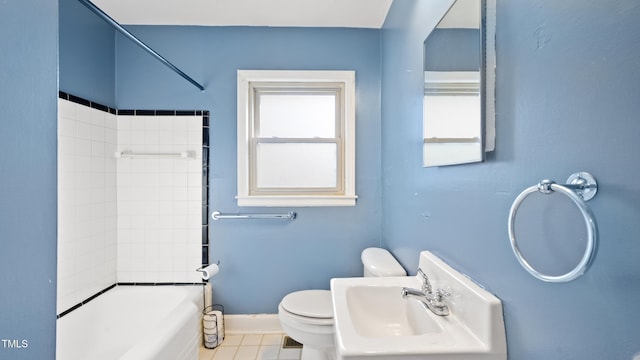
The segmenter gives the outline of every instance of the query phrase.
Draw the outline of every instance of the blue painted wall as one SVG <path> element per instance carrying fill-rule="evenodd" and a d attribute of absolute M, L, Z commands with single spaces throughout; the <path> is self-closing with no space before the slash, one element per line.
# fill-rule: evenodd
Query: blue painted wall
<path fill-rule="evenodd" d="M 117 36 L 117 103 L 119 108 L 205 109 L 211 111 L 211 140 L 210 209 L 225 213 L 246 212 L 284 212 L 295 209 L 299 217 L 291 222 L 268 220 L 224 220 L 211 222 L 211 261 L 221 261 L 221 271 L 213 280 L 215 301 L 224 304 L 228 313 L 276 313 L 278 304 L 282 297 L 293 290 L 313 288 L 328 289 L 330 278 L 338 276 L 357 276 L 363 274 L 359 259 L 361 250 L 370 246 L 379 246 L 381 230 L 380 121 L 380 30 L 343 29 L 171 27 L 135 26 L 130 28 L 133 33 L 205 87 L 207 91 L 201 92 L 129 41 Z M 238 208 L 236 203 L 236 76 L 237 69 L 276 69 L 355 70 L 357 87 L 356 139 L 357 165 L 356 193 L 359 197 L 357 207 L 301 208 Z"/>
<path fill-rule="evenodd" d="M 640 212 L 640 194 L 635 179 L 640 176 L 637 157 L 640 152 L 640 101 L 640 4 L 634 0 L 609 1 L 499 0 L 497 5 L 497 150 L 489 155 L 486 163 L 436 168 L 421 168 L 422 43 L 431 23 L 428 2 L 413 0 L 395 1 L 383 29 L 382 110 L 383 242 L 414 274 L 419 250 L 430 249 L 481 283 L 503 300 L 510 359 L 630 359 L 640 351 Z M 589 202 L 599 225 L 599 247 L 593 264 L 583 277 L 566 284 L 550 284 L 535 279 L 519 266 L 510 248 L 507 233 L 507 219 L 510 205 L 520 192 L 546 177 L 563 182 L 569 174 L 582 170 L 595 174 L 600 186 L 598 196 Z"/>
<path fill-rule="evenodd" d="M 108 24 L 94 14 L 77 0 L 59 0 L 59 17 L 60 21 L 59 32 L 59 76 L 60 82 L 58 90 L 111 107 L 115 107 L 115 30 Z"/>
<path fill-rule="evenodd" d="M 458 29 L 447 28 L 443 29 L 434 29 L 429 35 L 424 44 L 424 71 L 477 71 L 480 69 L 481 49 L 479 45 L 480 33 L 479 29 Z"/>
<path fill-rule="evenodd" d="M 55 351 L 55 305 L 56 287 L 56 202 L 56 149 L 58 1 L 44 0 L 1 1 L 0 4 L 0 120 L 2 127 L 0 133 L 0 273 L 0 359 L 53 359 Z"/>

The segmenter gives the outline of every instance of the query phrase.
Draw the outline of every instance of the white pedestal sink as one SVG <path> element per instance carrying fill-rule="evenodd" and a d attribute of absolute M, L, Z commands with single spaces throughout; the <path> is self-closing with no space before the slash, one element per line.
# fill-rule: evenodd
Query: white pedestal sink
<path fill-rule="evenodd" d="M 353 278 L 331 279 L 334 312 L 336 351 L 339 359 L 354 360 L 376 358 L 390 360 L 422 359 L 437 360 L 469 360 L 473 359 L 494 360 L 505 360 L 507 356 L 502 306 L 500 300 L 449 266 L 430 252 L 425 251 L 420 254 L 419 267 L 427 274 L 434 289 L 443 289 L 452 295 L 445 299 L 451 313 L 446 316 L 439 316 L 424 308 L 416 299 L 402 298 L 401 293 L 402 287 L 421 289 L 422 280 L 417 277 Z"/>

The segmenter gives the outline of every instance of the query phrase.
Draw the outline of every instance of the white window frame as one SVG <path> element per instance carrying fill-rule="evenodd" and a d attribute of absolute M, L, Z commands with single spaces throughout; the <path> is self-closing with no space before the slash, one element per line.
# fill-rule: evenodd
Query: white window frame
<path fill-rule="evenodd" d="M 270 70 L 237 70 L 237 136 L 238 206 L 355 206 L 357 197 L 355 193 L 355 71 L 292 71 Z M 339 128 L 336 132 L 337 140 L 332 142 L 338 144 L 338 171 L 337 188 L 332 191 L 319 189 L 313 193 L 292 189 L 278 189 L 278 191 L 258 191 L 253 187 L 255 172 L 255 157 L 252 158 L 252 148 L 258 140 L 254 135 L 254 88 L 264 89 L 282 87 L 295 93 L 294 91 L 307 92 L 311 89 L 322 87 L 322 83 L 328 86 L 341 85 L 341 99 Z"/>

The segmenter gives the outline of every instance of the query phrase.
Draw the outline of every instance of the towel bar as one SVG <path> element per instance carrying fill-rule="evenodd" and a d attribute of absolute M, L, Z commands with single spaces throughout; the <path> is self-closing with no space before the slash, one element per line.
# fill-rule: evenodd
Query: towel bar
<path fill-rule="evenodd" d="M 294 220 L 296 217 L 296 213 L 292 211 L 285 214 L 226 214 L 222 214 L 218 211 L 214 211 L 211 216 L 213 220 L 228 219 L 275 219 Z"/>
<path fill-rule="evenodd" d="M 580 172 L 571 175 L 567 180 L 568 184 L 557 184 L 551 180 L 542 180 L 538 185 L 532 186 L 524 190 L 514 201 L 511 207 L 509 215 L 508 230 L 511 247 L 518 261 L 530 274 L 539 279 L 548 282 L 567 282 L 573 280 L 583 274 L 591 263 L 595 252 L 597 236 L 597 227 L 594 216 L 586 202 L 595 196 L 598 188 L 595 179 L 591 174 L 584 172 Z M 588 237 L 586 249 L 578 265 L 572 270 L 565 274 L 557 276 L 546 275 L 535 269 L 524 257 L 520 250 L 516 240 L 515 231 L 515 218 L 518 210 L 521 204 L 530 194 L 535 192 L 539 192 L 546 195 L 553 192 L 557 192 L 567 196 L 577 205 L 584 218 L 587 228 Z"/>

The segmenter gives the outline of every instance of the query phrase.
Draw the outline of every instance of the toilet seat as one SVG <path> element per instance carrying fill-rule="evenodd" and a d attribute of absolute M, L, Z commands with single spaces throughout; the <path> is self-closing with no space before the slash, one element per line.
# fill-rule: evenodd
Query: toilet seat
<path fill-rule="evenodd" d="M 333 324 L 333 312 L 331 294 L 329 290 L 304 290 L 291 293 L 285 296 L 280 303 L 280 307 L 289 314 L 301 321 L 308 323 L 313 323 L 319 325 L 326 325 Z"/>

